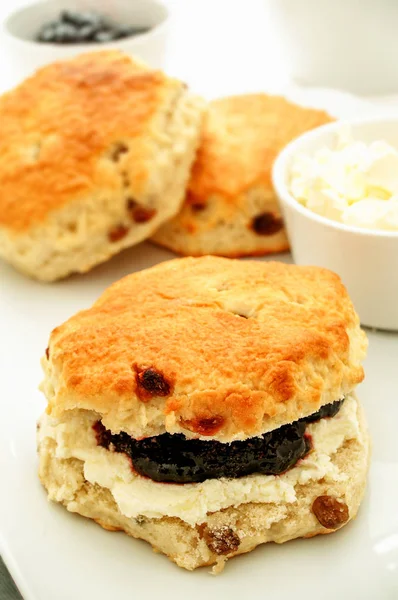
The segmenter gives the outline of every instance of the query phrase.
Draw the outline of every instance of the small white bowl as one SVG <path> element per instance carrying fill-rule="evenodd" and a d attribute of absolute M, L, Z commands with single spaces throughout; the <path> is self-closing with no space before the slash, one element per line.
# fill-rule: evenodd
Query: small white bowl
<path fill-rule="evenodd" d="M 398 232 L 367 230 L 343 224 L 323 217 L 311 211 L 299 203 L 289 192 L 289 175 L 293 159 L 300 154 L 311 154 L 324 147 L 333 147 L 336 137 L 336 132 L 343 126 L 349 125 L 354 139 L 369 143 L 376 140 L 384 140 L 398 148 L 398 117 L 395 118 L 377 118 L 340 121 L 320 127 L 301 136 L 289 144 L 276 159 L 273 169 L 273 184 L 280 201 L 295 263 L 302 265 L 314 265 L 327 268 L 339 274 L 347 288 L 363 325 L 390 330 L 398 330 Z"/>
<path fill-rule="evenodd" d="M 71 0 L 52 0 L 41 2 L 37 2 L 21 8 L 10 14 L 2 24 L 1 33 L 2 52 L 11 64 L 15 81 L 25 78 L 38 68 L 53 61 L 74 56 L 81 53 L 110 48 L 117 48 L 146 62 L 154 68 L 162 68 L 164 57 L 170 16 L 169 11 L 163 3 L 157 0 L 112 0 L 112 2 L 78 2 Z M 57 44 L 36 42 L 35 36 L 42 25 L 57 18 L 62 9 L 96 10 L 116 23 L 149 28 L 148 32 L 107 43 Z"/>

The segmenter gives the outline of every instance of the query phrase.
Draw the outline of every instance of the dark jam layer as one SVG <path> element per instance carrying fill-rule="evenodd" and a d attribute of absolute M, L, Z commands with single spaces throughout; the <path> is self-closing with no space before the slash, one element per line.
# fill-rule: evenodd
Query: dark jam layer
<path fill-rule="evenodd" d="M 255 473 L 270 475 L 280 474 L 291 468 L 311 450 L 311 443 L 309 437 L 305 435 L 307 423 L 311 423 L 325 417 L 332 417 L 340 410 L 343 400 L 324 406 L 314 414 L 257 437 L 246 440 L 229 443 L 188 439 L 181 434 L 165 434 L 140 440 L 135 440 L 125 433 L 113 434 L 98 421 L 94 426 L 97 437 L 97 443 L 105 448 L 124 453 L 131 459 L 134 469 L 140 474 L 159 482 L 192 483 L 220 477 L 236 478 Z"/>

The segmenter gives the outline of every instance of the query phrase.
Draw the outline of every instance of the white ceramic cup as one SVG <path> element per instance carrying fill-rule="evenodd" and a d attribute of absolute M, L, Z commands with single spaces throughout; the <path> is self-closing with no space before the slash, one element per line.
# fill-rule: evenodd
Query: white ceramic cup
<path fill-rule="evenodd" d="M 291 76 L 299 82 L 319 86 L 334 87 L 360 94 L 387 94 L 398 92 L 398 37 L 397 33 L 398 19 L 398 3 L 394 0 L 271 0 L 272 15 Z"/>
<path fill-rule="evenodd" d="M 341 121 L 320 127 L 301 136 L 287 146 L 276 159 L 273 170 L 273 183 L 282 208 L 294 260 L 299 265 L 314 265 L 327 268 L 339 274 L 352 299 L 363 325 L 390 330 L 398 330 L 398 232 L 365 230 L 327 219 L 311 211 L 296 201 L 289 191 L 288 185 L 290 169 L 294 157 L 300 154 L 311 154 L 324 147 L 333 147 L 337 130 L 346 125 L 350 126 L 354 139 L 362 140 L 368 143 L 377 140 L 384 140 L 398 148 L 398 118 L 377 118 L 345 121 Z"/>
<path fill-rule="evenodd" d="M 157 69 L 163 66 L 170 15 L 165 5 L 160 0 L 117 0 L 96 2 L 65 0 L 52 0 L 43 2 L 37 2 L 20 8 L 8 16 L 1 27 L 1 51 L 3 56 L 12 66 L 14 82 L 26 77 L 39 67 L 56 60 L 71 57 L 81 53 L 110 48 L 117 48 L 146 62 Z M 40 43 L 35 41 L 35 35 L 43 24 L 57 18 L 61 10 L 66 8 L 83 10 L 95 9 L 119 24 L 149 28 L 148 32 L 108 43 L 64 44 Z"/>

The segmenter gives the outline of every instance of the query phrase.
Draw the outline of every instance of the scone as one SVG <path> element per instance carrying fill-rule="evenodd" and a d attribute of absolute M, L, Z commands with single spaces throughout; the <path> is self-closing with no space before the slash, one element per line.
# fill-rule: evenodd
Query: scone
<path fill-rule="evenodd" d="M 367 342 L 344 286 L 336 275 L 320 268 L 206 257 L 173 260 L 134 274 L 112 285 L 90 309 L 81 312 L 53 331 L 42 363 L 46 375 L 42 387 L 49 404 L 38 425 L 39 476 L 51 500 L 62 503 L 68 510 L 93 519 L 108 530 L 122 530 L 134 537 L 144 539 L 186 570 L 213 564 L 219 570 L 227 558 L 249 551 L 266 541 L 278 542 L 332 532 L 355 517 L 364 492 L 369 454 L 369 438 L 354 388 L 364 378 L 361 362 L 365 355 Z"/>
<path fill-rule="evenodd" d="M 117 51 L 103 51 L 90 53 L 45 67 L 0 99 L 0 256 L 26 274 L 44 281 L 51 281 L 75 272 L 84 272 L 123 249 L 138 243 L 152 234 L 162 223 L 175 215 L 180 208 L 199 140 L 204 104 L 202 100 L 190 94 L 184 84 L 144 65 Z"/>
<path fill-rule="evenodd" d="M 205 120 L 201 143 L 188 187 L 184 206 L 179 214 L 160 228 L 153 237 L 154 241 L 180 254 L 197 256 L 209 254 L 232 257 L 268 254 L 288 250 L 288 242 L 277 200 L 271 181 L 271 170 L 275 158 L 286 144 L 302 133 L 332 120 L 325 112 L 298 106 L 281 97 L 260 94 L 222 98 L 211 103 Z"/>

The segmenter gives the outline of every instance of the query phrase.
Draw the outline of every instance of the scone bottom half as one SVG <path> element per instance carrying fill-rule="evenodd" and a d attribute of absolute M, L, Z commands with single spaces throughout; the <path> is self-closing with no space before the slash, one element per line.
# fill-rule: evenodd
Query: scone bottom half
<path fill-rule="evenodd" d="M 127 277 L 111 286 L 91 309 L 79 313 L 52 332 L 43 362 L 45 377 L 42 387 L 49 404 L 38 425 L 39 475 L 50 499 L 61 503 L 70 511 L 91 518 L 108 530 L 120 530 L 148 542 L 180 566 L 190 570 L 210 564 L 219 572 L 228 558 L 250 551 L 260 544 L 334 532 L 355 517 L 364 492 L 369 458 L 369 440 L 364 418 L 353 388 L 364 377 L 360 363 L 366 351 L 366 340 L 345 289 L 336 275 L 317 268 L 207 257 L 172 260 Z"/>

